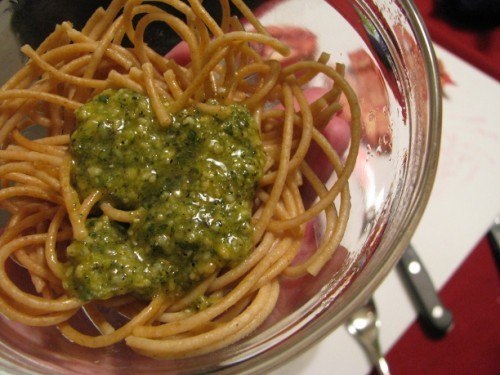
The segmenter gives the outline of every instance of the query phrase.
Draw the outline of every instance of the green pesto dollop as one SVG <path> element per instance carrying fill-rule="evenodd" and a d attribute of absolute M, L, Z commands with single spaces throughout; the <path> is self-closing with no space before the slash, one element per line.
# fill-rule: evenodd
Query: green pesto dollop
<path fill-rule="evenodd" d="M 194 108 L 185 109 L 175 115 L 170 126 L 162 127 L 155 117 L 148 97 L 125 89 L 104 91 L 76 111 L 78 126 L 71 137 L 72 169 L 72 183 L 82 198 L 98 188 L 104 192 L 103 201 L 123 210 L 139 210 L 142 214 L 132 223 L 126 224 L 113 221 L 98 211 L 87 221 L 88 237 L 81 241 L 74 241 L 68 248 L 65 287 L 83 300 L 102 299 L 129 293 L 146 297 L 162 292 L 180 295 L 217 270 L 227 266 L 233 267 L 244 259 L 251 249 L 253 229 L 251 225 L 252 203 L 265 160 L 257 126 L 246 108 L 240 105 L 230 105 L 230 111 L 213 116 Z"/>

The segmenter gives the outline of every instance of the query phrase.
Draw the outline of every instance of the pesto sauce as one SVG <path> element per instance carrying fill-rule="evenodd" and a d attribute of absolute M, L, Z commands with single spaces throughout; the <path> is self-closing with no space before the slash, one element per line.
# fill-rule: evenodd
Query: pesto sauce
<path fill-rule="evenodd" d="M 256 188 L 262 175 L 265 158 L 257 126 L 247 109 L 240 105 L 231 105 L 230 115 L 211 116 L 195 108 L 185 109 L 174 115 L 172 123 L 167 127 L 160 126 L 154 114 L 148 97 L 125 89 L 104 91 L 76 111 L 78 126 L 71 136 L 72 170 L 72 183 L 82 199 L 96 188 L 105 192 L 102 201 L 110 202 L 117 208 L 128 210 L 140 209 L 143 214 L 131 224 L 114 222 L 98 211 L 87 221 L 88 237 L 81 241 L 73 241 L 68 248 L 65 287 L 83 300 L 102 299 L 129 293 L 148 298 L 159 292 L 181 295 L 205 278 L 223 267 L 233 267 L 244 259 L 251 249 L 253 229 L 251 225 L 252 205 Z"/>

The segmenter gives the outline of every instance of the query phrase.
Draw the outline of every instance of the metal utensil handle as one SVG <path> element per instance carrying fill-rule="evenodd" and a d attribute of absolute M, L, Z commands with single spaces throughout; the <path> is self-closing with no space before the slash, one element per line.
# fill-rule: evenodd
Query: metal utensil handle
<path fill-rule="evenodd" d="M 453 314 L 442 303 L 440 299 L 429 275 L 413 247 L 410 244 L 405 251 L 398 265 L 399 268 L 409 288 L 422 318 L 431 326 L 435 333 L 444 334 L 452 328 L 453 324 Z"/>
<path fill-rule="evenodd" d="M 487 235 L 488 240 L 494 257 L 497 268 L 500 268 L 500 216 L 498 216 L 495 220 L 494 224 L 491 228 Z"/>
<path fill-rule="evenodd" d="M 367 355 L 370 362 L 375 368 L 378 374 L 383 375 L 390 375 L 389 367 L 381 349 L 379 339 L 379 332 L 380 322 L 374 301 L 371 297 L 367 302 L 356 310 L 347 320 L 345 324 L 347 330 L 361 345 Z"/>
<path fill-rule="evenodd" d="M 381 351 L 377 341 L 377 349 L 373 345 L 367 344 L 369 345 L 363 345 L 366 353 L 370 361 L 379 375 L 391 375 L 389 367 L 387 362 Z"/>

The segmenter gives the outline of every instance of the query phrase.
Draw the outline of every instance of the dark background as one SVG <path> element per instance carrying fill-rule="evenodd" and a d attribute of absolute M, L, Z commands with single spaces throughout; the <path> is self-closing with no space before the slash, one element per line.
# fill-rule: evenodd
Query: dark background
<path fill-rule="evenodd" d="M 86 21 L 97 8 L 101 6 L 105 8 L 110 4 L 111 0 L 10 0 L 12 13 L 11 26 L 22 44 L 28 44 L 35 48 L 54 30 L 54 26 L 65 21 L 71 21 L 76 29 L 80 30 L 84 25 Z M 148 45 L 160 54 L 164 54 L 179 42 L 177 35 L 164 23 L 157 22 L 150 25 L 146 31 L 145 40 Z M 215 19 L 219 20 L 221 16 L 221 9 L 218 1 L 208 0 L 203 4 Z M 264 2 L 263 0 L 247 0 L 247 5 L 252 8 Z M 173 9 L 164 4 L 157 3 L 157 6 L 167 9 L 174 14 L 180 14 Z M 238 14 L 237 10 L 233 6 L 233 14 Z"/>

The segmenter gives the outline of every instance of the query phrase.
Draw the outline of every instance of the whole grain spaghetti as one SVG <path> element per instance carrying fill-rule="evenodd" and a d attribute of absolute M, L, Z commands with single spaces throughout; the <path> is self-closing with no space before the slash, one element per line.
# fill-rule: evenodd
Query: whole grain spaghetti
<path fill-rule="evenodd" d="M 288 55 L 288 47 L 270 35 L 241 0 L 231 0 L 256 31 L 246 31 L 238 19 L 230 15 L 228 0 L 221 0 L 222 20 L 218 25 L 198 0 L 190 0 L 189 5 L 179 0 L 163 1 L 183 16 L 177 17 L 163 10 L 156 2 L 114 0 L 107 10 L 99 8 L 80 32 L 64 22 L 35 50 L 28 46 L 21 47 L 29 61 L 0 90 L 0 151 L 1 205 L 11 216 L 0 239 L 0 312 L 8 318 L 32 326 L 55 326 L 71 341 L 92 348 L 109 346 L 124 340 L 129 347 L 147 356 L 160 357 L 184 357 L 210 352 L 237 341 L 253 332 L 272 312 L 278 298 L 281 278 L 317 274 L 332 257 L 346 229 L 350 207 L 348 180 L 353 170 L 360 140 L 360 115 L 356 96 L 343 77 L 343 66 L 328 66 L 328 55 L 324 54 L 316 61 L 302 61 L 283 67 L 275 60 L 263 60 L 253 47 L 258 43 L 273 48 L 279 55 Z M 106 189 L 89 189 L 83 197 L 75 189 L 72 173 L 71 135 L 79 125 L 74 111 L 110 89 L 125 89 L 149 98 L 156 120 L 166 131 L 175 124 L 178 113 L 189 108 L 214 116 L 229 116 L 231 106 L 237 104 L 247 108 L 258 128 L 265 156 L 263 171 L 252 207 L 252 251 L 238 264 L 208 270 L 209 275 L 181 295 L 158 292 L 146 298 L 127 293 L 109 298 L 85 300 L 68 290 L 66 265 L 69 244 L 89 237 L 89 224 L 97 213 L 126 228 L 144 214 L 143 210 L 123 207 L 105 199 Z M 143 40 L 145 30 L 152 22 L 164 22 L 179 35 L 189 50 L 189 63 L 183 66 L 154 52 Z M 352 117 L 349 152 L 343 161 L 322 134 L 321 130 L 340 108 L 339 99 L 342 94 L 347 99 Z M 306 260 L 292 263 L 300 249 L 306 223 L 319 215 L 325 216 L 325 230 L 318 247 Z M 317 145 L 334 169 L 335 182 L 327 187 L 304 160 L 312 144 Z M 332 81 L 332 88 L 312 104 L 307 101 L 302 88 L 319 74 Z M 82 310 L 98 331 L 97 336 L 81 332 L 71 324 L 71 318 Z M 312 205 L 304 205 L 300 189 L 306 179 L 318 197 Z M 44 128 L 45 136 L 33 140 L 25 135 L 35 125 Z M 25 272 L 30 285 L 26 287 L 9 271 L 13 267 Z M 127 320 L 118 325 L 108 315 L 109 310 L 119 314 Z M 193 308 L 193 301 L 207 301 L 202 308 Z"/>

